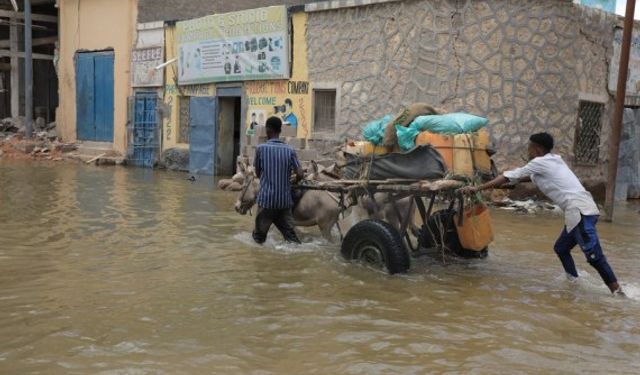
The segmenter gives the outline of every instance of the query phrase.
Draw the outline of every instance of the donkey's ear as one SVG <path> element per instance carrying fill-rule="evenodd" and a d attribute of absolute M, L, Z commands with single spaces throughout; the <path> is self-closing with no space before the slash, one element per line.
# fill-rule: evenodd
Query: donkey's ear
<path fill-rule="evenodd" d="M 311 171 L 313 174 L 317 174 L 319 172 L 319 168 L 317 162 L 313 160 L 310 161 L 311 165 Z"/>

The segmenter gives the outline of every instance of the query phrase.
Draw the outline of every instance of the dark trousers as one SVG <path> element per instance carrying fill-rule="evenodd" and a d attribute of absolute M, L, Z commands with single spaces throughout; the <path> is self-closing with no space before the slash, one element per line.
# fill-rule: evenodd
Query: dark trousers
<path fill-rule="evenodd" d="M 607 260 L 603 253 L 595 226 L 598 220 L 598 216 L 583 216 L 579 224 L 568 233 L 565 227 L 554 245 L 554 249 L 560 260 L 565 271 L 574 277 L 578 277 L 578 275 L 574 261 L 570 253 L 571 249 L 579 245 L 585 256 L 588 263 L 596 270 L 607 285 L 617 281 L 616 277 Z"/>
<path fill-rule="evenodd" d="M 252 235 L 255 242 L 261 244 L 265 242 L 269 230 L 272 224 L 274 224 L 284 237 L 285 241 L 295 243 L 301 243 L 294 229 L 292 212 L 290 208 L 282 209 L 268 209 L 259 207 L 255 222 L 255 228 Z"/>

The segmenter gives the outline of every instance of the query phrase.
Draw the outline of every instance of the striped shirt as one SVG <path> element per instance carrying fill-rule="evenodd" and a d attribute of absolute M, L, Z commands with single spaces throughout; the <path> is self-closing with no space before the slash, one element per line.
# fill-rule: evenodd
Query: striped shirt
<path fill-rule="evenodd" d="M 270 209 L 283 209 L 292 207 L 293 203 L 291 192 L 290 177 L 292 171 L 300 167 L 300 164 L 293 148 L 278 139 L 272 139 L 267 142 L 257 146 L 255 155 L 254 166 L 260 173 L 260 188 L 257 199 L 257 203 L 259 207 Z"/>

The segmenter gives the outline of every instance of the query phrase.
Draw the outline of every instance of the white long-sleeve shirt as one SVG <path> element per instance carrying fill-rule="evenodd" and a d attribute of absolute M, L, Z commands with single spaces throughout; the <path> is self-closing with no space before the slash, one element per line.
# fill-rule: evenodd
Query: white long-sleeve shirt
<path fill-rule="evenodd" d="M 516 182 L 526 177 L 530 177 L 533 183 L 548 197 L 558 206 L 564 211 L 566 230 L 569 232 L 578 225 L 581 219 L 581 215 L 599 215 L 599 211 L 591 195 L 583 186 L 575 175 L 559 155 L 548 153 L 546 155 L 534 158 L 528 164 L 523 167 L 504 172 L 503 175 L 511 181 Z"/>

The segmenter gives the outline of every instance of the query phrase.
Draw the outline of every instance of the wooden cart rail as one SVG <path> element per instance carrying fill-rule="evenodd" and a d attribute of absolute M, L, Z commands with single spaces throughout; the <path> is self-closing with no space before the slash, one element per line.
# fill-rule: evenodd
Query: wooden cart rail
<path fill-rule="evenodd" d="M 303 182 L 293 187 L 295 188 L 313 190 L 320 190 L 338 193 L 348 193 L 358 189 L 371 190 L 378 192 L 401 193 L 414 193 L 421 195 L 420 193 L 430 193 L 455 190 L 465 185 L 465 183 L 457 180 L 445 179 L 431 181 L 421 180 L 397 179 L 390 179 L 386 180 L 343 180 L 323 181 Z"/>

